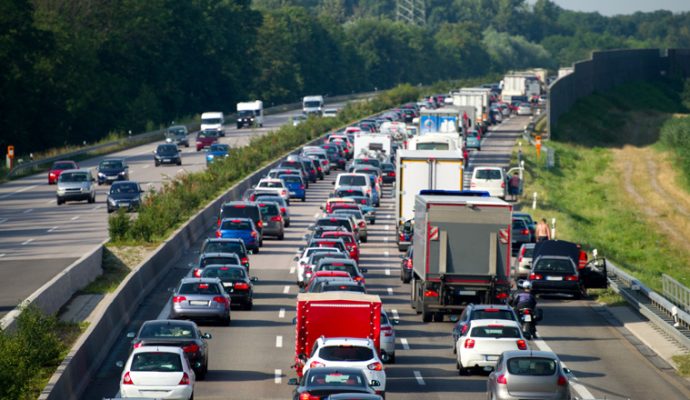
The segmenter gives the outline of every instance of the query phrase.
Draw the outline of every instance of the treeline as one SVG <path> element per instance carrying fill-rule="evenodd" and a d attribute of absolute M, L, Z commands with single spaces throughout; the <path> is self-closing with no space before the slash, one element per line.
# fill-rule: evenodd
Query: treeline
<path fill-rule="evenodd" d="M 0 3 L 0 147 L 13 143 L 22 154 L 64 145 L 96 141 L 110 132 L 140 131 L 208 110 L 232 111 L 237 101 L 260 98 L 268 105 L 296 101 L 306 94 L 338 94 L 388 88 L 400 83 L 428 83 L 443 79 L 455 79 L 532 66 L 556 67 L 586 57 L 591 49 L 619 47 L 690 46 L 690 20 L 687 14 L 654 13 L 612 18 L 563 10 L 548 0 L 540 0 L 532 7 L 523 0 L 427 0 L 426 26 L 408 25 L 395 21 L 396 0 L 253 0 L 108 0 L 5 0 Z"/>

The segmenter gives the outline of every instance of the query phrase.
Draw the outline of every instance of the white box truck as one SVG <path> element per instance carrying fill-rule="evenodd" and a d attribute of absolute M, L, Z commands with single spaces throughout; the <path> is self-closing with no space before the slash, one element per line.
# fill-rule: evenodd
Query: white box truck
<path fill-rule="evenodd" d="M 383 161 L 386 161 L 390 159 L 392 147 L 392 140 L 391 135 L 378 133 L 355 133 L 354 138 L 354 158 L 376 158 Z"/>
<path fill-rule="evenodd" d="M 489 96 L 483 92 L 475 91 L 466 91 L 465 89 L 461 89 L 460 91 L 452 93 L 453 105 L 459 107 L 468 106 L 473 108 L 474 113 L 470 115 L 473 121 L 483 121 L 484 116 L 488 112 L 489 102 Z"/>
<path fill-rule="evenodd" d="M 303 99 L 303 113 L 308 116 L 311 115 L 321 116 L 323 112 L 324 102 L 323 96 L 319 95 L 313 95 L 311 96 L 305 96 Z"/>
<path fill-rule="evenodd" d="M 462 150 L 462 145 L 460 135 L 453 133 L 434 133 L 420 136 L 416 136 L 407 141 L 407 150 L 449 150 L 453 151 L 458 150 Z"/>
<path fill-rule="evenodd" d="M 263 102 L 259 100 L 248 102 L 243 102 L 237 103 L 237 129 L 241 129 L 243 127 L 263 127 Z"/>
<path fill-rule="evenodd" d="M 398 227 L 414 217 L 414 197 L 422 190 L 462 190 L 463 182 L 463 167 L 464 163 L 462 151 L 458 150 L 451 151 L 431 150 L 397 150 L 396 155 L 396 198 L 395 202 L 396 210 L 396 222 Z"/>
<path fill-rule="evenodd" d="M 205 112 L 201 114 L 201 120 L 200 129 L 201 131 L 208 130 L 216 130 L 220 132 L 220 136 L 225 136 L 224 127 L 225 129 L 225 118 L 223 112 Z"/>

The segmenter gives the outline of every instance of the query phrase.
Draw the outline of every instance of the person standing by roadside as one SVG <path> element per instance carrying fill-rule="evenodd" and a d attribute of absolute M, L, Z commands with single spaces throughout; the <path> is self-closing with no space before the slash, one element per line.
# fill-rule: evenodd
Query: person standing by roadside
<path fill-rule="evenodd" d="M 550 230 L 547 223 L 545 218 L 542 218 L 542 220 L 538 222 L 536 228 L 535 233 L 537 238 L 537 242 L 541 242 L 550 239 Z"/>
<path fill-rule="evenodd" d="M 515 172 L 511 178 L 509 179 L 509 183 L 508 187 L 509 189 L 509 193 L 512 198 L 512 200 L 517 201 L 517 198 L 519 194 L 521 181 L 518 172 Z"/>

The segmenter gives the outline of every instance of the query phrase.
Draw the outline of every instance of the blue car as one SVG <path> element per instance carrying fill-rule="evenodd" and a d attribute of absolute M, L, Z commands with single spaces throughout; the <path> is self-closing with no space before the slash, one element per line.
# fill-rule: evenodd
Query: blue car
<path fill-rule="evenodd" d="M 228 144 L 216 143 L 211 145 L 208 149 L 206 153 L 206 162 L 207 166 L 211 164 L 216 160 L 222 158 L 228 157 L 230 149 L 230 147 Z"/>
<path fill-rule="evenodd" d="M 300 175 L 294 174 L 289 175 L 279 175 L 279 179 L 283 180 L 285 184 L 288 189 L 290 198 L 299 198 L 302 202 L 306 202 L 306 194 L 305 185 Z"/>
<path fill-rule="evenodd" d="M 466 148 L 470 149 L 473 148 L 478 150 L 479 152 L 481 149 L 481 142 L 479 133 L 476 131 L 471 131 L 467 134 L 465 142 L 466 144 Z"/>
<path fill-rule="evenodd" d="M 227 218 L 222 219 L 216 232 L 216 238 L 233 238 L 243 240 L 246 248 L 254 253 L 258 253 L 261 245 L 261 241 L 259 232 L 251 218 Z"/>

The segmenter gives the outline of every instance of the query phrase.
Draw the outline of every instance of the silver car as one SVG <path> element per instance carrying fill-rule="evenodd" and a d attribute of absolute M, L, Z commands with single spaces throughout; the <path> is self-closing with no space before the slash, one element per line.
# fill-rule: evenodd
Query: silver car
<path fill-rule="evenodd" d="M 260 200 L 256 202 L 260 209 L 263 222 L 263 236 L 270 236 L 277 237 L 279 241 L 284 239 L 284 235 L 285 223 L 278 203 Z"/>
<path fill-rule="evenodd" d="M 393 325 L 398 323 L 400 321 L 390 319 L 386 312 L 381 308 L 380 329 L 380 347 L 382 360 L 387 363 L 395 363 L 395 349 L 396 335 Z"/>
<path fill-rule="evenodd" d="M 368 240 L 368 232 L 367 225 L 364 214 L 360 209 L 338 208 L 332 214 L 336 216 L 346 215 L 347 216 L 352 217 L 355 223 L 358 228 L 358 239 L 365 244 Z"/>
<path fill-rule="evenodd" d="M 531 272 L 535 243 L 524 243 L 518 251 L 517 256 L 517 269 L 516 273 L 520 278 L 528 277 Z"/>
<path fill-rule="evenodd" d="M 255 197 L 255 201 L 260 202 L 273 202 L 277 203 L 279 207 L 284 221 L 284 225 L 286 228 L 290 226 L 290 214 L 289 207 L 286 201 L 282 197 L 265 194 L 257 194 Z"/>
<path fill-rule="evenodd" d="M 221 281 L 217 278 L 183 278 L 178 287 L 173 293 L 170 319 L 207 319 L 220 321 L 224 325 L 229 325 L 231 320 L 230 309 L 231 300 L 228 294 L 224 289 Z"/>
<path fill-rule="evenodd" d="M 496 368 L 489 376 L 487 383 L 487 391 L 490 399 L 503 400 L 518 400 L 525 399 L 548 400 L 571 400 L 568 376 L 571 372 L 563 366 L 555 353 L 543 351 L 528 351 L 518 350 L 503 352 L 497 362 Z"/>
<path fill-rule="evenodd" d="M 57 205 L 61 205 L 67 201 L 81 201 L 86 200 L 90 203 L 95 203 L 96 197 L 96 180 L 91 169 L 73 169 L 63 171 L 58 178 L 56 195 L 57 199 Z"/>

